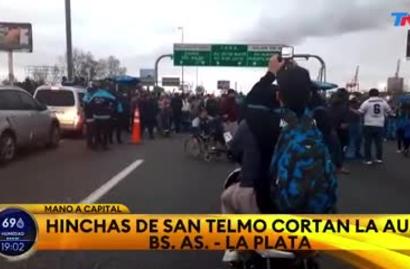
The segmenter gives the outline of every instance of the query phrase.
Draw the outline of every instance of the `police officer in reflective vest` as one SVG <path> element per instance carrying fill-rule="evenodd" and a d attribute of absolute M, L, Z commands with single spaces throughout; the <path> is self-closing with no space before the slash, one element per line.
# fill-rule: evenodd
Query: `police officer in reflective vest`
<path fill-rule="evenodd" d="M 98 89 L 100 84 L 96 81 L 92 81 L 94 82 L 91 82 L 88 89 L 87 88 L 87 92 L 83 98 L 84 106 L 84 111 L 86 123 L 86 137 L 87 147 L 91 149 L 94 149 L 96 145 L 95 130 L 94 120 L 93 115 L 90 104 L 91 99 L 94 94 Z"/>
<path fill-rule="evenodd" d="M 86 105 L 88 108 L 93 120 L 93 132 L 95 139 L 95 146 L 101 146 L 104 150 L 108 150 L 108 137 L 110 134 L 110 127 L 112 116 L 114 112 L 116 102 L 116 98 L 108 91 L 104 89 L 98 88 L 92 95 L 85 98 L 87 101 Z"/>

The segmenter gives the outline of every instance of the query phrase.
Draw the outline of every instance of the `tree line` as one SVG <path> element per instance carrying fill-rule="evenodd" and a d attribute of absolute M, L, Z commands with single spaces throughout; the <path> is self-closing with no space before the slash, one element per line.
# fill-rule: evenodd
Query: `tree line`
<path fill-rule="evenodd" d="M 121 65 L 120 60 L 114 56 L 111 55 L 104 58 L 96 58 L 90 51 L 86 51 L 76 48 L 73 51 L 73 63 L 74 71 L 73 75 L 76 82 L 82 84 L 94 79 L 101 79 L 126 74 L 127 69 Z M 26 68 L 27 76 L 22 82 L 15 79 L 15 85 L 24 89 L 31 93 L 39 86 L 49 82 L 56 83 L 60 83 L 66 75 L 66 56 L 59 56 L 57 63 L 52 66 L 33 66 L 29 68 Z M 8 79 L 2 81 L 3 86 L 10 84 Z"/>

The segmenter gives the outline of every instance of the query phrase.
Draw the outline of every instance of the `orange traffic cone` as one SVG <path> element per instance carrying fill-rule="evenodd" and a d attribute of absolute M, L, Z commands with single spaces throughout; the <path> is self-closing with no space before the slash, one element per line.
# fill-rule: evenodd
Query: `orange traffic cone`
<path fill-rule="evenodd" d="M 133 124 L 132 133 L 132 139 L 131 139 L 133 144 L 139 144 L 141 141 L 141 133 L 140 120 L 140 116 L 138 108 L 136 108 L 134 114 Z"/>

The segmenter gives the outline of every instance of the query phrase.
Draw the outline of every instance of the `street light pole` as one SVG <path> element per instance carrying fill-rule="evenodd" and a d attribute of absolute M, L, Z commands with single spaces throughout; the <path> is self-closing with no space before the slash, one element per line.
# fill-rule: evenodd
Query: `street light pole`
<path fill-rule="evenodd" d="M 14 86 L 14 70 L 13 55 L 13 51 L 11 50 L 9 51 L 8 52 L 8 62 L 9 78 L 9 84 L 12 86 Z"/>
<path fill-rule="evenodd" d="M 73 65 L 72 48 L 72 44 L 71 23 L 71 5 L 70 0 L 65 0 L 65 8 L 66 28 L 66 35 L 67 63 L 67 70 L 68 80 L 71 81 L 73 80 Z"/>
<path fill-rule="evenodd" d="M 181 39 L 182 44 L 184 44 L 184 29 L 181 25 L 181 27 L 177 27 L 179 28 L 177 29 L 181 31 L 182 38 Z M 181 68 L 182 72 L 182 91 L 184 91 L 184 68 L 183 64 Z"/>
<path fill-rule="evenodd" d="M 198 65 L 196 68 L 196 87 L 200 86 L 198 84 Z"/>

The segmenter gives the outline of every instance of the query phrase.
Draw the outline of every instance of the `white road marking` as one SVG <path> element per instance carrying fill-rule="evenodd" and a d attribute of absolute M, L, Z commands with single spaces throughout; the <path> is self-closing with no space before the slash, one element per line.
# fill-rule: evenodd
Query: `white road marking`
<path fill-rule="evenodd" d="M 87 197 L 80 202 L 81 203 L 94 203 L 97 201 L 123 180 L 125 178 L 133 171 L 143 163 L 143 159 L 138 159 L 132 163 L 121 171 L 92 193 Z"/>

